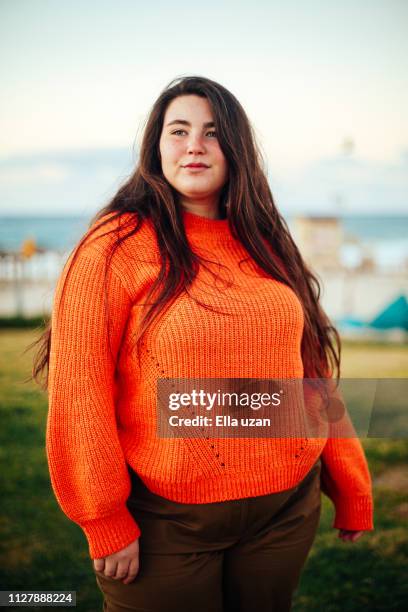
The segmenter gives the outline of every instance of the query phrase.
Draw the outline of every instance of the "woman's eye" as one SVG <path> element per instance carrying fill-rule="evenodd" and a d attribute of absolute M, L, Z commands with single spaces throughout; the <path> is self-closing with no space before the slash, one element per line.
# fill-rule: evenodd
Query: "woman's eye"
<path fill-rule="evenodd" d="M 178 135 L 182 133 L 186 133 L 186 131 L 182 129 L 180 129 L 172 132 L 172 135 Z M 213 137 L 216 137 L 216 131 L 212 130 L 213 131 L 207 132 L 207 136 L 209 134 L 213 134 Z"/>

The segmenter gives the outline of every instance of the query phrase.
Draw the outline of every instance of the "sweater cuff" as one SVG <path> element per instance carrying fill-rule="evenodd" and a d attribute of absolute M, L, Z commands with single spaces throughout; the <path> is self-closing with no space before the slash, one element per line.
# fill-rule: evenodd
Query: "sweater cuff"
<path fill-rule="evenodd" d="M 373 513 L 373 500 L 371 496 L 357 496 L 355 497 L 342 497 L 334 502 L 335 510 L 335 518 L 332 526 L 333 528 L 357 531 L 364 530 L 374 530 Z"/>
<path fill-rule="evenodd" d="M 127 546 L 141 535 L 140 528 L 125 505 L 119 511 L 112 515 L 105 517 L 87 521 L 80 524 L 88 540 L 90 556 L 93 559 L 97 559 L 102 558 L 119 551 Z"/>

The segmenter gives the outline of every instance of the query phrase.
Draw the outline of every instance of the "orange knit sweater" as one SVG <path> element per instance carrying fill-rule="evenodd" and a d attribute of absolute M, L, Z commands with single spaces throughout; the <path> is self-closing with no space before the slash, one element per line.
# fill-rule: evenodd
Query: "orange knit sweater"
<path fill-rule="evenodd" d="M 80 248 L 68 274 L 69 265 L 65 266 L 57 284 L 52 315 L 52 328 L 49 370 L 49 406 L 46 440 L 46 448 L 52 485 L 62 510 L 85 531 L 92 558 L 100 558 L 124 548 L 141 534 L 126 505 L 130 490 L 129 465 L 136 471 L 150 490 L 166 498 L 183 503 L 205 503 L 263 495 L 293 487 L 305 476 L 320 455 L 322 460 L 324 490 L 335 506 L 334 528 L 373 530 L 373 507 L 370 473 L 359 438 L 238 438 L 161 438 L 156 431 L 156 405 L 157 381 L 161 378 L 250 378 L 271 379 L 302 378 L 301 340 L 304 321 L 301 306 L 293 291 L 283 284 L 268 277 L 251 261 L 238 265 L 248 255 L 242 245 L 231 236 L 227 220 L 211 220 L 183 210 L 183 218 L 188 239 L 194 250 L 227 268 L 207 263 L 224 278 L 234 279 L 231 286 L 218 281 L 202 266 L 191 290 L 192 295 L 217 308 L 217 313 L 200 306 L 186 294 L 179 297 L 149 328 L 139 354 L 134 351 L 134 338 L 145 296 L 159 271 L 159 250 L 151 223 L 147 220 L 135 235 L 127 239 L 115 253 L 107 272 L 107 292 L 104 296 L 105 262 L 116 235 L 102 235 L 119 224 L 114 219 L 98 231 Z M 223 314 L 224 306 L 232 316 Z"/>

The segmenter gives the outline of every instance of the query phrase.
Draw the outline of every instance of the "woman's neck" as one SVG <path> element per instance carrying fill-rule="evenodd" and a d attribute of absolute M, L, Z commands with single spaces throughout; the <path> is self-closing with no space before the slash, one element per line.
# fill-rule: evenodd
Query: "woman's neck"
<path fill-rule="evenodd" d="M 182 201 L 182 205 L 185 210 L 196 215 L 208 218 L 209 219 L 216 220 L 221 218 L 218 203 L 194 202 L 193 203 L 189 202 Z"/>

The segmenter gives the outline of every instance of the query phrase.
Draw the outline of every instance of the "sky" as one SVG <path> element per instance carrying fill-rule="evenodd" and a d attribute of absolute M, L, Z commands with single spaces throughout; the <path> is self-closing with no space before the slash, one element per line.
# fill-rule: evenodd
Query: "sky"
<path fill-rule="evenodd" d="M 265 162 L 274 200 L 283 213 L 366 214 L 405 213 L 408 208 L 408 2 L 404 0 L 280 0 L 235 1 L 209 0 L 201 4 L 182 1 L 95 0 L 62 2 L 57 0 L 0 0 L 0 214 L 93 214 L 109 200 L 137 162 L 137 152 L 148 111 L 163 88 L 175 77 L 197 73 L 222 83 L 240 100 L 252 122 Z"/>

